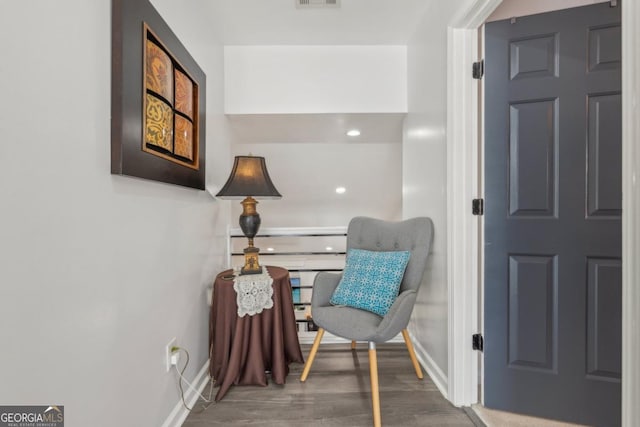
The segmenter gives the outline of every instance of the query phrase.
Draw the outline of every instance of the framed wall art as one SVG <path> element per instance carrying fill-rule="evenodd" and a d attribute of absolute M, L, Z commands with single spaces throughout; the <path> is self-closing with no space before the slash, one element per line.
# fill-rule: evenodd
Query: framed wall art
<path fill-rule="evenodd" d="M 148 0 L 112 0 L 112 112 L 111 135 L 111 173 L 136 177 L 205 190 L 205 108 L 206 76 L 198 65 Z"/>

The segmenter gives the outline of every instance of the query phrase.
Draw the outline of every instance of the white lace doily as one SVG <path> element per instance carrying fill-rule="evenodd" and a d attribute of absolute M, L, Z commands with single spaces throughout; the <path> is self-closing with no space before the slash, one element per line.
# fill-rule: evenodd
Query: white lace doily
<path fill-rule="evenodd" d="M 251 316 L 260 313 L 265 309 L 273 308 L 273 288 L 272 286 L 273 280 L 265 267 L 262 274 L 242 275 L 238 275 L 234 280 L 234 289 L 237 295 L 238 316 L 242 317 L 246 315 Z"/>

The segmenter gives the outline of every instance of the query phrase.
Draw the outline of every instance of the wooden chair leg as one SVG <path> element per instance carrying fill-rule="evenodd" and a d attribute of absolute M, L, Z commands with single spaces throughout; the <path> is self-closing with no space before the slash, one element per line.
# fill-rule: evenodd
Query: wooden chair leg
<path fill-rule="evenodd" d="M 354 350 L 356 349 L 356 341 L 351 341 L 351 349 Z"/>
<path fill-rule="evenodd" d="M 402 332 L 403 337 L 408 350 L 409 354 L 411 360 L 417 376 L 419 379 L 423 379 L 423 375 L 422 370 L 418 361 L 416 357 L 414 348 L 413 346 L 407 329 L 403 329 Z"/>
<path fill-rule="evenodd" d="M 371 387 L 372 401 L 373 419 L 373 423 L 374 427 L 381 427 L 380 402 L 379 396 L 378 375 L 377 361 L 376 344 L 373 342 L 369 342 L 369 353 L 370 375 Z"/>
<path fill-rule="evenodd" d="M 306 381 L 311 367 L 315 358 L 318 348 L 323 336 L 324 332 L 324 328 L 319 328 L 315 339 L 308 357 L 303 370 L 300 380 L 302 382 Z"/>

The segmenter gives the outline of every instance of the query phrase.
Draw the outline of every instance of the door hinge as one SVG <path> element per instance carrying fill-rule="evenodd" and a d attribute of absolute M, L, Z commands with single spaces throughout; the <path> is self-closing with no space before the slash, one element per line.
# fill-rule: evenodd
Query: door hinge
<path fill-rule="evenodd" d="M 474 334 L 472 337 L 472 349 L 475 350 L 483 351 L 484 343 L 483 337 L 482 334 Z"/>
<path fill-rule="evenodd" d="M 473 215 L 480 216 L 484 214 L 484 200 L 482 199 L 473 199 L 472 204 L 472 213 Z"/>
<path fill-rule="evenodd" d="M 472 70 L 472 77 L 475 79 L 480 79 L 483 77 L 484 73 L 484 60 L 479 60 L 481 61 L 475 62 L 473 63 Z"/>
<path fill-rule="evenodd" d="M 618 3 L 617 5 L 617 0 L 610 0 L 610 7 L 617 7 Z"/>

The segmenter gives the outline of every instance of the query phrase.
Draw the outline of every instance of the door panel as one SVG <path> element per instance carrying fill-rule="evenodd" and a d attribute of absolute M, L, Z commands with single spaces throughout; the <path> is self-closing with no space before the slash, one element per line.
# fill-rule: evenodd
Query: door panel
<path fill-rule="evenodd" d="M 621 51 L 620 47 L 621 33 L 621 27 L 619 23 L 610 25 L 594 26 L 589 28 L 589 71 L 598 71 L 608 69 L 620 69 L 621 59 Z"/>
<path fill-rule="evenodd" d="M 556 345 L 556 320 L 555 316 L 557 300 L 556 293 L 557 286 L 556 273 L 556 257 L 549 256 L 511 255 L 509 259 L 509 338 L 509 367 L 532 368 L 552 371 L 556 369 L 555 363 Z"/>
<path fill-rule="evenodd" d="M 588 96 L 588 115 L 587 154 L 588 158 L 587 201 L 587 217 L 621 217 L 621 168 L 617 167 L 622 155 L 621 138 L 621 92 L 607 94 L 594 94 Z"/>
<path fill-rule="evenodd" d="M 621 286 L 621 263 L 619 259 L 590 258 L 588 262 L 587 341 L 587 373 L 591 376 L 603 380 L 611 379 L 620 380 L 621 376 L 621 335 L 610 332 L 621 330 L 621 318 L 615 314 L 621 312 L 622 291 Z"/>
<path fill-rule="evenodd" d="M 484 400 L 487 407 L 592 425 L 611 426 L 620 425 L 621 301 L 621 146 L 620 7 L 612 8 L 603 3 L 504 21 L 486 24 L 485 94 L 485 293 Z"/>
<path fill-rule="evenodd" d="M 511 216 L 555 216 L 557 175 L 555 165 L 557 161 L 557 100 L 552 99 L 514 103 L 510 104 L 509 167 L 509 212 Z"/>
<path fill-rule="evenodd" d="M 530 37 L 511 41 L 509 46 L 510 50 L 510 75 L 511 79 L 515 79 L 548 76 L 557 76 L 558 62 L 558 40 L 556 34 L 549 34 Z"/>

